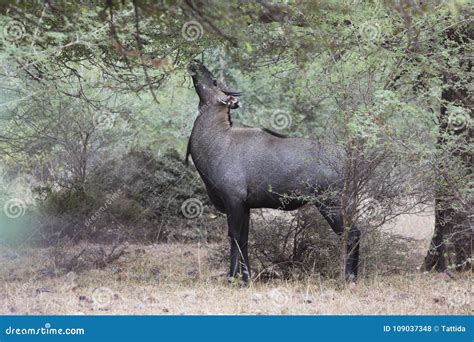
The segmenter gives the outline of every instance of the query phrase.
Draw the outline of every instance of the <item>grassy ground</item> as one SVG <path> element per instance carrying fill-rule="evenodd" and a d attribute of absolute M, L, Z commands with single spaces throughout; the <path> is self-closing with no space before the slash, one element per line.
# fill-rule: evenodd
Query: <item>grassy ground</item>
<path fill-rule="evenodd" d="M 211 246 L 192 244 L 164 244 L 149 246 L 131 245 L 127 247 L 128 253 L 103 268 L 53 275 L 58 260 L 53 257 L 54 251 L 50 249 L 40 249 L 0 250 L 0 314 L 174 314 L 253 314 L 257 315 L 278 314 L 370 314 L 471 314 L 473 287 L 472 274 L 455 275 L 455 280 L 444 274 L 421 273 L 415 269 L 387 276 L 369 275 L 354 284 L 342 286 L 334 280 L 322 279 L 316 276 L 298 281 L 258 281 L 245 288 L 231 288 L 226 283 L 225 264 L 219 270 L 209 264 L 207 255 Z M 80 245 L 68 248 L 68 253 L 75 253 L 86 247 L 100 247 L 89 245 Z M 417 257 L 416 263 L 421 263 L 423 250 L 406 257 Z M 420 248 L 425 248 L 428 241 L 424 237 L 420 240 Z"/>

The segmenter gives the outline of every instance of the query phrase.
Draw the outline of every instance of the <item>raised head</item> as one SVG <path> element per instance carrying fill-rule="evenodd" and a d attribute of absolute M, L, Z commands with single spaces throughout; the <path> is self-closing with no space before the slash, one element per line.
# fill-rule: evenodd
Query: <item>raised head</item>
<path fill-rule="evenodd" d="M 195 60 L 188 65 L 188 72 L 192 77 L 195 89 L 200 99 L 200 107 L 205 106 L 209 107 L 214 106 L 224 106 L 228 108 L 233 109 L 240 107 L 238 96 L 240 96 L 240 92 L 230 90 L 209 71 L 200 61 Z"/>

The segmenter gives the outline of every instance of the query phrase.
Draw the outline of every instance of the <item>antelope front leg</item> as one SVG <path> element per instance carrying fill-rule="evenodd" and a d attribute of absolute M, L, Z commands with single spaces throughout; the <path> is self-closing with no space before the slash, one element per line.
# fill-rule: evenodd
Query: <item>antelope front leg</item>
<path fill-rule="evenodd" d="M 347 281 L 353 281 L 357 279 L 359 262 L 359 255 L 360 237 L 361 233 L 359 229 L 355 225 L 350 228 L 348 239 L 347 250 L 347 259 L 345 271 L 345 276 Z"/>
<path fill-rule="evenodd" d="M 226 209 L 228 226 L 228 233 L 230 240 L 230 270 L 228 280 L 229 283 L 234 283 L 238 275 L 242 273 L 242 270 L 240 260 L 243 260 L 245 266 L 243 271 L 248 273 L 248 266 L 244 259 L 248 260 L 248 256 L 246 257 L 243 252 L 246 248 L 247 243 L 243 244 L 242 234 L 246 228 L 247 232 L 244 236 L 248 236 L 249 209 L 242 203 L 238 202 L 234 202 L 226 205 Z M 248 276 L 244 272 L 243 278 L 248 280 Z M 241 248 L 244 247 L 244 250 Z"/>

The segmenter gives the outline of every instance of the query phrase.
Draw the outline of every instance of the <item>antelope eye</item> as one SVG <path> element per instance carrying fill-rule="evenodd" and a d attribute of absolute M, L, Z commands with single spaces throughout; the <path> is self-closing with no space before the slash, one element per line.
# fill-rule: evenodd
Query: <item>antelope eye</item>
<path fill-rule="evenodd" d="M 213 85 L 215 86 L 219 85 L 217 83 L 217 80 L 213 80 Z"/>

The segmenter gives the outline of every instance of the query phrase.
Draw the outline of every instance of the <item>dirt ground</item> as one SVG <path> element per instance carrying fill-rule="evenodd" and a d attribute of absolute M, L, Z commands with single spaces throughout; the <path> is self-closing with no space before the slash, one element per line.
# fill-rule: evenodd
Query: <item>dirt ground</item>
<path fill-rule="evenodd" d="M 51 248 L 25 248 L 13 250 L 0 247 L 0 314 L 87 314 L 143 314 L 147 315 L 238 314 L 265 315 L 269 314 L 312 315 L 346 314 L 365 315 L 388 314 L 392 315 L 419 314 L 472 314 L 474 287 L 472 273 L 457 275 L 423 273 L 415 269 L 404 273 L 383 276 L 373 275 L 348 285 L 341 285 L 337 281 L 314 276 L 298 281 L 257 281 L 244 288 L 233 288 L 226 284 L 226 264 L 218 269 L 210 265 L 207 256 L 212 245 L 190 244 L 161 244 L 148 246 L 128 245 L 124 256 L 102 268 L 57 275 L 50 274 L 55 262 Z M 432 216 L 412 218 L 405 217 L 385 228 L 419 239 L 420 253 L 412 253 L 419 259 L 415 261 L 420 264 L 429 241 L 432 228 Z M 79 245 L 70 248 L 70 252 L 78 251 L 90 245 Z"/>

